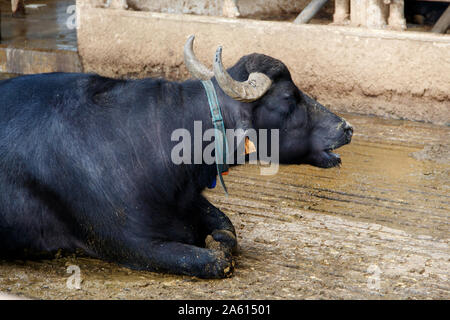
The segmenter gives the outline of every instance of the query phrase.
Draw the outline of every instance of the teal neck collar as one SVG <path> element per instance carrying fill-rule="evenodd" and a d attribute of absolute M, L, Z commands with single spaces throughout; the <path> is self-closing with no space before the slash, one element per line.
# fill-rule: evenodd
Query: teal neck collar
<path fill-rule="evenodd" d="M 215 89 L 213 84 L 211 80 L 206 80 L 201 82 L 205 89 L 211 113 L 212 121 L 215 131 L 215 156 L 217 172 L 222 186 L 224 190 L 226 195 L 228 195 L 227 189 L 224 182 L 222 174 L 228 174 L 229 167 L 227 163 L 228 147 L 226 133 L 220 107 Z M 215 187 L 215 179 L 211 187 Z"/>

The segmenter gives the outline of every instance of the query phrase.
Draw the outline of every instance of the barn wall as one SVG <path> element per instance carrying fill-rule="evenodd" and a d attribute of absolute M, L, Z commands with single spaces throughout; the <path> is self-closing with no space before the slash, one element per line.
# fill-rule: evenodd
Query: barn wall
<path fill-rule="evenodd" d="M 224 0 L 111 0 L 117 2 L 112 6 L 119 6 L 126 2 L 129 8 L 133 10 L 144 11 L 149 11 L 165 13 L 200 14 L 204 15 L 221 16 L 223 7 Z M 258 15 L 273 15 L 289 13 L 298 13 L 308 4 L 310 0 L 298 0 L 294 1 L 290 0 L 238 0 L 237 5 L 242 17 Z M 93 0 L 96 7 L 105 6 L 108 0 Z M 332 8 L 332 3 L 328 7 Z"/>
<path fill-rule="evenodd" d="M 183 15 L 94 8 L 90 5 L 88 0 L 77 0 L 80 26 L 78 32 L 79 51 L 85 71 L 94 72 L 113 77 L 130 77 L 163 76 L 173 79 L 186 79 L 188 75 L 183 63 L 182 48 L 189 34 L 196 34 L 195 49 L 199 58 L 209 66 L 218 43 L 224 46 L 224 63 L 230 67 L 240 56 L 253 52 L 265 53 L 282 60 L 291 71 L 294 80 L 300 88 L 334 110 L 409 119 L 444 124 L 450 124 L 450 36 L 411 32 L 401 32 L 320 25 L 297 25 L 287 22 L 262 21 L 190 15 Z"/>

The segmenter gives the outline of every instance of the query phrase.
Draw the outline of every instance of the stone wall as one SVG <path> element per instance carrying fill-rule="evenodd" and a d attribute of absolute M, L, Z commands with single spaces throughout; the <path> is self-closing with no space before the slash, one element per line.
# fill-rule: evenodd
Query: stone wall
<path fill-rule="evenodd" d="M 144 11 L 148 11 L 166 13 L 210 15 L 215 16 L 221 16 L 223 11 L 224 2 L 230 2 L 236 4 L 241 17 L 256 16 L 279 15 L 289 13 L 299 13 L 309 2 L 309 0 L 298 0 L 294 1 L 290 0 L 217 0 L 94 0 L 95 6 L 101 6 L 126 7 L 131 10 Z"/>
<path fill-rule="evenodd" d="M 279 59 L 287 65 L 298 87 L 335 111 L 369 114 L 444 124 L 450 123 L 450 36 L 425 33 L 362 29 L 343 26 L 311 25 L 295 25 L 288 22 L 264 21 L 215 17 L 93 8 L 87 0 L 77 0 L 80 26 L 78 31 L 79 51 L 85 71 L 94 72 L 113 77 L 133 77 L 162 76 L 174 79 L 186 79 L 188 75 L 183 63 L 183 45 L 190 34 L 196 34 L 195 49 L 199 58 L 207 65 L 211 64 L 217 45 L 223 45 L 224 64 L 231 67 L 242 55 L 254 52 L 264 53 Z"/>

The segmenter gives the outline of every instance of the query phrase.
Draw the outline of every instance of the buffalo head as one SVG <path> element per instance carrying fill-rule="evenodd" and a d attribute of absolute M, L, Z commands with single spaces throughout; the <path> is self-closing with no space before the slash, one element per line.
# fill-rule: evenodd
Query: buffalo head
<path fill-rule="evenodd" d="M 198 79 L 205 80 L 213 78 L 228 97 L 239 103 L 233 103 L 230 112 L 237 108 L 234 112 L 240 114 L 241 119 L 236 126 L 246 129 L 250 127 L 256 129 L 279 129 L 279 157 L 280 163 L 291 164 L 300 164 L 304 163 L 323 168 L 335 167 L 341 163 L 340 156 L 331 151 L 351 142 L 353 128 L 346 120 L 336 115 L 297 88 L 292 79 L 289 70 L 282 62 L 266 55 L 254 53 L 243 57 L 232 67 L 226 71 L 222 63 L 222 47 L 217 48 L 212 71 L 198 61 L 193 52 L 193 44 L 194 36 L 190 36 L 186 44 L 184 52 L 186 65 L 191 74 Z"/>

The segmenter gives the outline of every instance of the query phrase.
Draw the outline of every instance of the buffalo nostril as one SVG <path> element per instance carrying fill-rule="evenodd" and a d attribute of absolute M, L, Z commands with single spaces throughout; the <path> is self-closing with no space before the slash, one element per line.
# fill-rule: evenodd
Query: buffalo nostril
<path fill-rule="evenodd" d="M 353 134 L 353 128 L 349 123 L 345 122 L 344 128 L 343 128 L 345 133 L 348 138 L 351 138 Z"/>
<path fill-rule="evenodd" d="M 353 129 L 354 128 L 350 127 L 346 129 L 345 130 L 346 134 L 350 136 L 354 135 L 353 134 Z"/>

